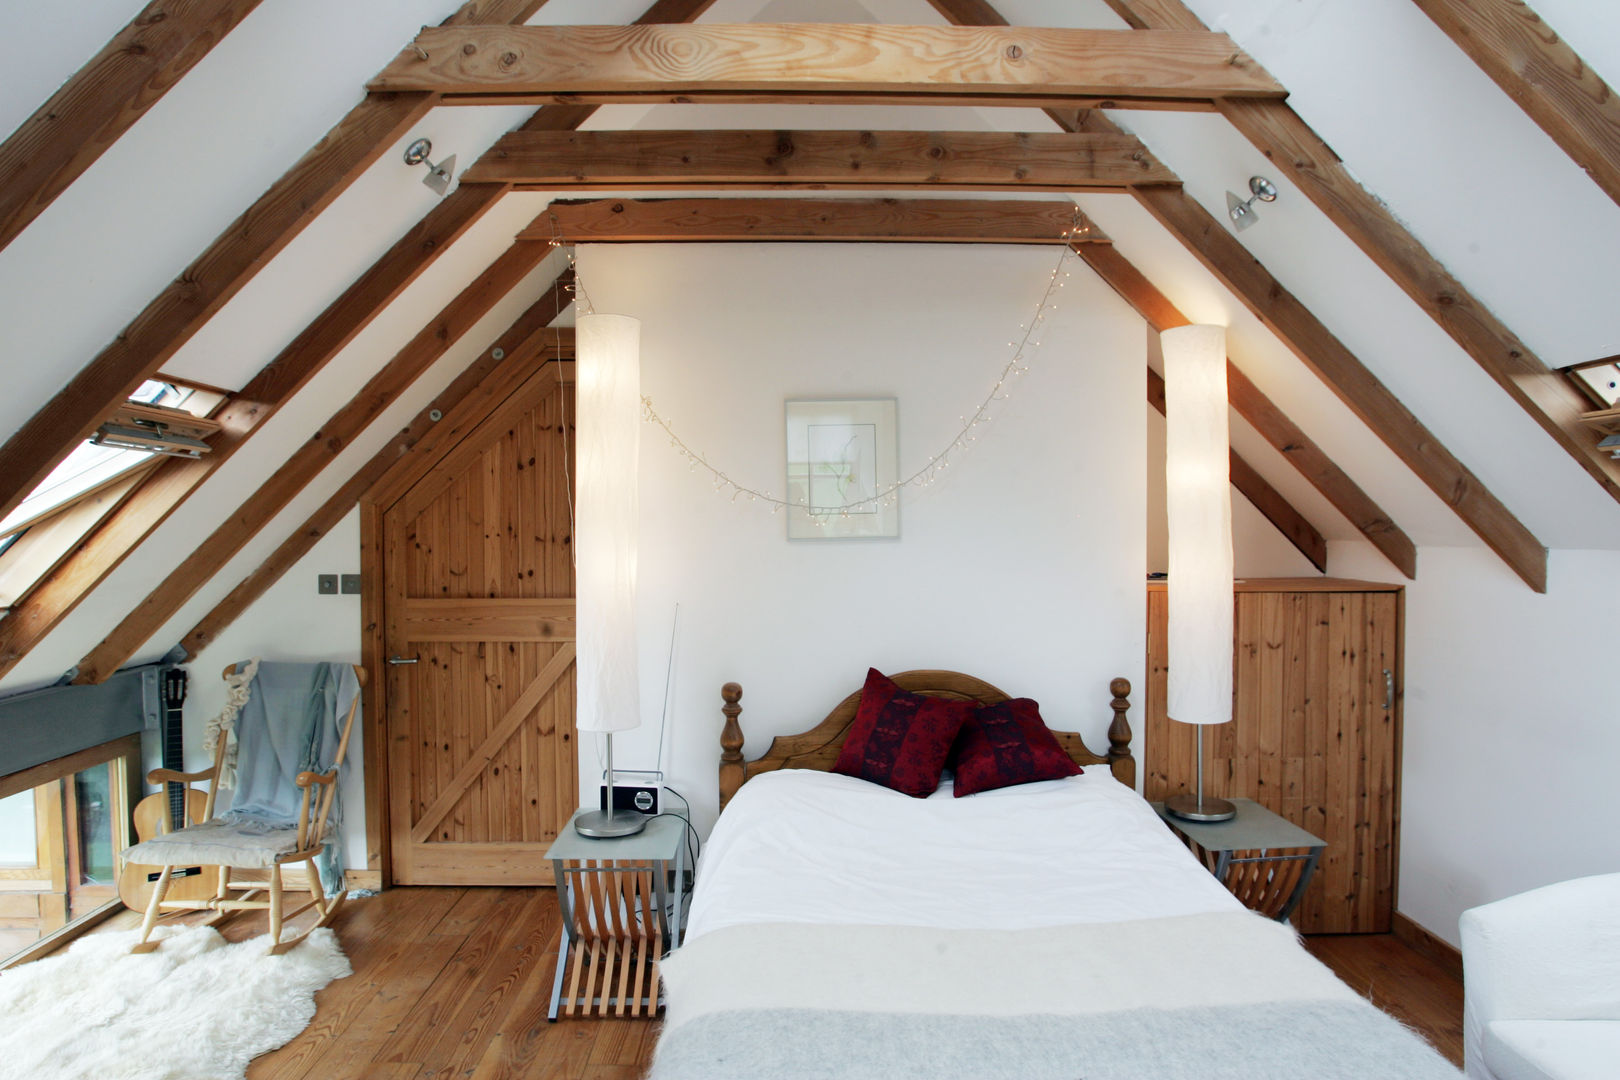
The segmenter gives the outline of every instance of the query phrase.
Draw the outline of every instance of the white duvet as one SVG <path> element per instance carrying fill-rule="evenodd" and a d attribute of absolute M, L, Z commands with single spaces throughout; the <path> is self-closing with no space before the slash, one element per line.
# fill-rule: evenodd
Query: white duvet
<path fill-rule="evenodd" d="M 721 817 L 701 857 L 687 930 L 687 941 L 732 925 L 779 923 L 1011 930 L 1238 911 L 1242 906 L 1204 869 L 1140 796 L 1114 779 L 1105 766 L 1093 766 L 1079 776 L 954 798 L 948 781 L 929 799 L 915 799 L 855 778 L 820 771 L 784 770 L 763 774 L 745 783 Z"/>

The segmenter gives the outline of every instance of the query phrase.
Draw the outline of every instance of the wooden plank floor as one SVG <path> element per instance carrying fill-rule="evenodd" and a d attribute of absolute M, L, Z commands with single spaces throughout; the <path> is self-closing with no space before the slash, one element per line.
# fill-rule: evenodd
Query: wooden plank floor
<path fill-rule="evenodd" d="M 334 923 L 355 974 L 322 990 L 312 1025 L 285 1047 L 256 1059 L 248 1071 L 248 1080 L 327 1080 L 332 1077 L 396 1080 L 460 1077 L 482 1080 L 523 1077 L 532 1080 L 635 1080 L 643 1075 L 657 1037 L 657 1020 L 546 1020 L 560 923 L 554 893 L 550 888 L 417 888 L 397 888 L 347 904 Z M 1439 965 L 1390 935 L 1343 935 L 1307 938 L 1308 948 L 1348 983 L 1425 1036 L 1452 1061 L 1461 1064 L 1462 985 Z M 264 933 L 264 919 L 245 916 L 227 922 L 222 931 L 233 940 Z M 127 926 L 133 912 L 104 924 L 109 930 Z"/>

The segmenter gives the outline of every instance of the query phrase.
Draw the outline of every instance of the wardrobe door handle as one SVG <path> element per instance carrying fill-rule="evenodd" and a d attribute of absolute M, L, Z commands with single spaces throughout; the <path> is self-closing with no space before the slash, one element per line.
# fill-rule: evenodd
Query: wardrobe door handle
<path fill-rule="evenodd" d="M 407 658 L 396 655 L 388 658 L 387 663 L 391 665 L 400 665 L 415 664 L 419 662 L 419 658 L 414 656 Z"/>
<path fill-rule="evenodd" d="M 1385 668 L 1383 672 L 1386 693 L 1383 707 L 1385 711 L 1389 711 L 1393 708 L 1395 696 L 1395 683 L 1392 670 Z"/>

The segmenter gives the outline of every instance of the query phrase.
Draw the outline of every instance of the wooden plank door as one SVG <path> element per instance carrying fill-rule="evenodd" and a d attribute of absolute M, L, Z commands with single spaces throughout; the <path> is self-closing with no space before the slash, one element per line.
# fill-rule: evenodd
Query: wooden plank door
<path fill-rule="evenodd" d="M 577 804 L 574 722 L 574 593 L 568 489 L 571 473 L 571 386 L 552 378 L 534 378 L 444 456 L 382 518 L 385 654 L 412 662 L 387 665 L 389 832 L 393 881 L 398 884 L 495 885 L 552 884 L 552 868 L 543 854 Z"/>
<path fill-rule="evenodd" d="M 1329 843 L 1294 921 L 1307 933 L 1388 932 L 1394 908 L 1399 660 L 1399 594 L 1373 591 L 1242 591 L 1236 595 L 1234 721 L 1205 732 L 1205 791 L 1222 797 L 1249 796 Z M 1196 732 L 1165 717 L 1164 590 L 1150 592 L 1145 794 L 1152 800 L 1194 788 Z"/>

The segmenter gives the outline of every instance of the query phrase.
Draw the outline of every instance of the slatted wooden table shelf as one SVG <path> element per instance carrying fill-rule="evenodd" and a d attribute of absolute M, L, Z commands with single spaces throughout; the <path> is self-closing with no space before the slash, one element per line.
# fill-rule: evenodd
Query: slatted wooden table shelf
<path fill-rule="evenodd" d="M 1246 907 L 1280 921 L 1287 920 L 1305 893 L 1326 842 L 1286 820 L 1249 798 L 1232 798 L 1237 813 L 1231 820 L 1216 822 L 1191 822 L 1169 815 L 1161 801 L 1151 804 L 1166 824 L 1182 838 L 1207 867 Z"/>
<path fill-rule="evenodd" d="M 643 833 L 617 839 L 592 839 L 577 834 L 571 818 L 547 853 L 554 869 L 563 927 L 548 1019 L 580 1015 L 651 1017 L 660 1009 L 658 962 L 680 940 L 685 862 L 686 820 L 673 814 L 650 818 Z"/>

